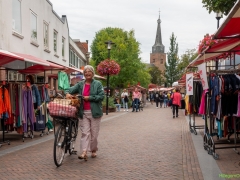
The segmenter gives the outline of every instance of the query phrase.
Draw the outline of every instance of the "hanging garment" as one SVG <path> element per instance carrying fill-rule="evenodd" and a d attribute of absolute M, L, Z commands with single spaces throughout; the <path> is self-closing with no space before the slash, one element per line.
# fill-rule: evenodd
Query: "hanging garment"
<path fill-rule="evenodd" d="M 207 89 L 203 91 L 201 99 L 201 103 L 199 109 L 199 114 L 204 115 L 206 114 L 205 110 L 206 104 L 206 93 L 209 91 Z"/>
<path fill-rule="evenodd" d="M 69 82 L 68 76 L 65 72 L 59 71 L 58 74 L 58 89 L 61 90 L 66 90 L 70 87 Z"/>
<path fill-rule="evenodd" d="M 10 118 L 12 113 L 11 110 L 11 105 L 9 93 L 7 89 L 3 86 L 0 89 L 0 97 L 3 98 L 0 102 L 0 115 L 2 115 L 4 113 L 8 113 L 8 114 Z"/>
<path fill-rule="evenodd" d="M 33 132 L 34 128 L 34 122 L 36 121 L 35 118 L 35 114 L 33 105 L 32 92 L 32 91 L 28 89 L 24 89 L 22 93 L 22 111 L 23 119 L 22 117 L 23 123 L 23 128 L 24 132 L 27 132 L 28 130 L 28 124 L 30 124 L 30 128 Z"/>

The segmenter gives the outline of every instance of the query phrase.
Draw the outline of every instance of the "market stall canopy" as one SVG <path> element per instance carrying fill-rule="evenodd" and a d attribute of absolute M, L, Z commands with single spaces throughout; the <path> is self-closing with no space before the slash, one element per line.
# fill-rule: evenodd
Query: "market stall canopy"
<path fill-rule="evenodd" d="M 143 87 L 139 85 L 134 85 L 127 88 L 127 89 L 131 91 L 134 91 L 135 89 L 136 88 L 140 89 L 142 91 L 146 91 L 146 88 Z"/>
<path fill-rule="evenodd" d="M 24 61 L 24 58 L 16 55 L 17 54 L 14 54 L 8 51 L 2 50 L 0 50 L 0 66 L 4 65 L 10 62 L 17 61 L 15 60 Z"/>
<path fill-rule="evenodd" d="M 215 39 L 219 39 L 234 38 L 232 37 L 239 38 L 240 36 L 240 0 L 238 0 L 235 4 L 234 6 L 223 23 L 217 31 L 214 36 Z"/>
<path fill-rule="evenodd" d="M 42 65 L 34 65 L 22 70 L 19 70 L 20 73 L 25 74 L 38 74 L 43 72 L 46 71 L 59 70 L 57 71 L 61 70 L 65 70 L 66 68 L 63 66 L 58 65 L 50 62 L 48 62 L 48 66 Z"/>
<path fill-rule="evenodd" d="M 83 74 L 83 70 L 78 68 L 72 67 L 68 67 L 64 66 L 66 69 L 63 71 L 66 72 L 68 74 L 77 72 L 78 73 Z M 106 80 L 106 78 L 95 74 L 95 76 L 93 77 L 101 79 Z M 50 76 L 55 76 L 56 77 L 57 72 L 53 73 L 53 71 Z M 55 62 L 51 61 L 50 61 L 49 60 L 47 61 L 55 64 L 57 65 L 61 65 L 56 63 Z"/>
<path fill-rule="evenodd" d="M 19 69 L 21 70 L 26 68 L 26 63 L 24 62 L 32 63 L 32 65 L 38 64 L 41 65 L 45 66 L 49 66 L 49 63 L 46 61 L 42 59 L 35 57 L 31 55 L 18 53 L 9 52 L 4 50 L 0 50 L 0 56 L 1 54 L 0 61 L 0 66 L 10 69 L 18 70 Z"/>
<path fill-rule="evenodd" d="M 240 51 L 240 39 L 236 39 L 238 38 L 234 39 L 227 39 L 219 42 L 209 47 L 203 51 L 203 53 L 198 55 L 187 67 L 187 68 L 194 67 L 208 61 L 213 60 L 214 60 L 223 54 L 227 52 L 234 52 L 238 54 L 240 54 L 239 49 Z"/>

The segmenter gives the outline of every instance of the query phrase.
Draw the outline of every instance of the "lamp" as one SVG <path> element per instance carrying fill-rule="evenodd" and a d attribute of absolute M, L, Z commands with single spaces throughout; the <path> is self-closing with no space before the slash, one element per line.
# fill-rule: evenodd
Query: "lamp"
<path fill-rule="evenodd" d="M 109 93 L 109 72 L 107 75 L 107 87 L 106 102 L 106 115 L 108 115 L 109 105 L 108 107 Z M 115 44 L 113 42 L 109 40 L 110 41 L 105 42 L 105 44 L 107 44 L 108 54 L 108 58 L 110 61 L 110 52 L 112 44 Z"/>
<path fill-rule="evenodd" d="M 222 12 L 217 12 L 216 14 L 217 24 L 217 28 L 219 28 L 219 21 L 222 17 L 223 13 L 222 15 Z"/>
<path fill-rule="evenodd" d="M 219 27 L 219 22 L 222 17 L 223 13 L 222 15 L 222 12 L 218 11 L 216 14 L 217 24 L 217 30 Z M 218 59 L 216 60 L 215 69 L 218 70 Z"/>

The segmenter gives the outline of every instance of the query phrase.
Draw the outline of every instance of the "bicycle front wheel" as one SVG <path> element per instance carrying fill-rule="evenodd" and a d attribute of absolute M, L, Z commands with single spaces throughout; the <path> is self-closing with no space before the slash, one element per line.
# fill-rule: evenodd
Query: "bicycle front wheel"
<path fill-rule="evenodd" d="M 58 167 L 61 166 L 62 163 L 64 158 L 65 152 L 65 145 L 66 147 L 65 138 L 65 132 L 66 134 L 65 127 L 61 125 L 60 125 L 57 130 L 55 136 L 54 144 L 54 148 L 53 152 L 55 165 Z"/>

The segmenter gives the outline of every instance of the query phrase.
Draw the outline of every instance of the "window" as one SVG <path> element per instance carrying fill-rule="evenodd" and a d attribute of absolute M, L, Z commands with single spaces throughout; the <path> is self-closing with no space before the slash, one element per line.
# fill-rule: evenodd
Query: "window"
<path fill-rule="evenodd" d="M 48 34 L 49 32 L 48 31 L 49 27 L 48 29 L 48 25 L 45 21 L 43 24 L 43 33 L 44 43 L 44 47 L 47 49 L 49 49 L 49 43 Z"/>
<path fill-rule="evenodd" d="M 64 47 L 65 39 L 66 38 L 62 37 L 62 56 L 64 57 L 65 52 L 64 54 Z"/>
<path fill-rule="evenodd" d="M 162 60 L 161 58 L 160 63 L 163 64 L 163 59 Z"/>
<path fill-rule="evenodd" d="M 55 30 L 54 32 L 54 43 L 53 41 L 54 45 L 54 51 L 56 55 L 57 53 L 57 34 L 58 34 Z"/>
<path fill-rule="evenodd" d="M 153 59 L 153 64 L 155 61 L 155 59 Z"/>
<path fill-rule="evenodd" d="M 31 11 L 31 39 L 35 41 L 37 41 L 37 18 L 36 14 Z"/>
<path fill-rule="evenodd" d="M 13 0 L 12 3 L 12 28 L 13 30 L 19 32 L 17 33 L 22 33 L 22 29 L 21 16 L 21 1 L 19 0 Z"/>

